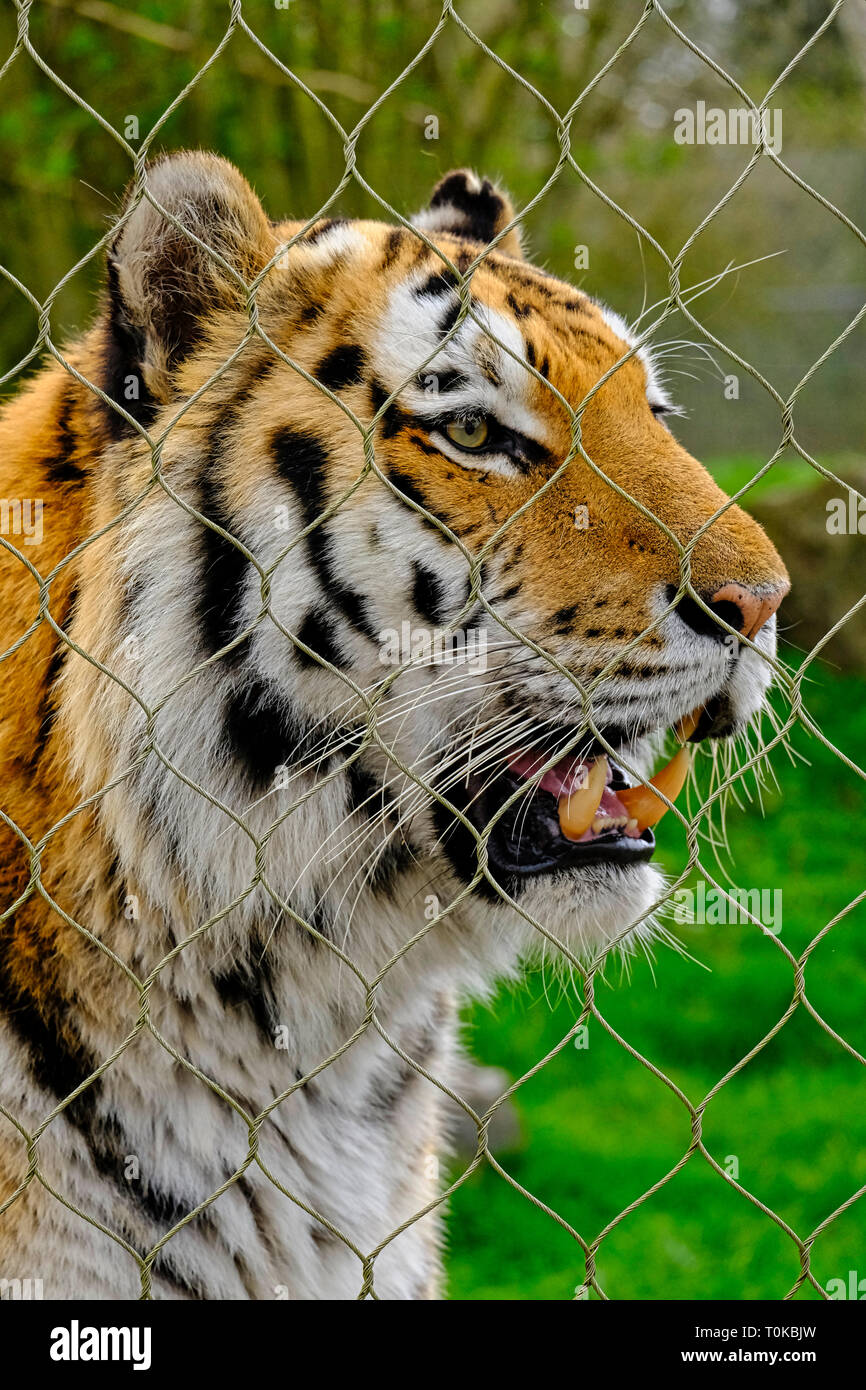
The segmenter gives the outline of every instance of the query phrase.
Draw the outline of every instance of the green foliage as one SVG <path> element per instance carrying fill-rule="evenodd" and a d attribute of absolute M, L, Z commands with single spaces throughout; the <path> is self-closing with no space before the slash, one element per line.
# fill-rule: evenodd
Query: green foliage
<path fill-rule="evenodd" d="M 452 22 L 365 125 L 357 144 L 358 171 L 403 215 L 422 204 L 436 179 L 450 167 L 470 164 L 501 179 L 524 207 L 549 177 L 559 156 L 559 134 L 545 101 L 564 114 L 626 38 L 644 10 L 641 0 L 599 0 L 581 12 L 568 0 L 528 6 L 513 0 L 465 0 L 458 11 L 482 41 L 532 85 L 523 87 Z M 690 251 L 682 270 L 682 285 L 695 284 L 729 263 L 784 250 L 786 255 L 746 271 L 701 301 L 699 315 L 715 335 L 738 346 L 781 390 L 791 386 L 859 308 L 860 245 L 830 216 L 765 162 Z M 578 165 L 674 255 L 742 170 L 745 150 L 679 147 L 672 138 L 674 110 L 699 99 L 729 107 L 736 94 L 683 47 L 655 14 L 579 106 L 569 129 Z M 22 52 L 5 75 L 0 123 L 0 193 L 4 208 L 0 260 L 41 298 L 104 234 L 132 171 L 123 148 Z M 326 202 L 346 168 L 342 139 L 312 102 L 241 30 L 236 32 L 217 61 L 193 86 L 150 145 L 152 153 L 189 145 L 208 146 L 236 161 L 253 181 L 273 216 L 309 215 Z M 215 0 L 89 5 L 82 0 L 46 0 L 30 10 L 30 39 L 47 66 L 118 130 L 134 115 L 141 129 L 135 150 L 213 53 L 228 25 L 229 5 Z M 243 16 L 263 45 L 310 86 L 350 132 L 420 51 L 442 12 L 438 0 L 399 5 L 395 0 L 296 0 L 284 11 L 268 0 L 245 0 Z M 840 25 L 834 23 L 778 92 L 796 168 L 862 223 L 866 193 L 857 144 L 862 133 L 861 77 Z M 574 245 L 589 246 L 590 270 L 579 273 L 583 286 L 630 315 L 667 292 L 667 270 L 649 245 L 641 258 L 636 233 L 568 168 L 527 220 L 533 254 L 557 274 L 574 277 Z M 671 0 L 669 15 L 754 92 L 763 93 L 824 15 L 819 0 L 771 7 L 745 0 L 710 8 L 696 0 Z M 758 388 L 735 403 L 724 401 L 717 369 L 684 354 L 668 362 L 674 388 L 694 417 L 680 427 L 688 447 L 711 454 L 730 448 L 773 451 L 781 431 L 779 413 Z M 799 418 L 813 446 L 843 449 L 865 432 L 866 396 L 853 390 L 854 347 L 844 347 L 821 369 L 819 397 L 808 394 Z M 57 300 L 52 321 L 58 342 L 83 328 L 91 316 L 101 273 L 98 259 L 80 270 Z M 4 325 L 0 372 L 23 357 L 35 336 L 35 316 L 18 292 L 0 278 L 0 308 Z M 339 201 L 345 213 L 382 216 L 380 206 L 352 180 Z M 0 15 L 0 51 L 11 52 L 16 34 L 12 5 Z M 700 337 L 694 327 L 673 317 L 658 337 Z M 425 139 L 426 116 L 439 119 L 439 138 Z M 816 286 L 802 312 L 804 282 Z"/>
<path fill-rule="evenodd" d="M 708 465 L 719 486 L 731 497 L 750 484 L 749 490 L 741 499 L 741 505 L 747 509 L 758 499 L 770 495 L 777 496 L 783 493 L 798 496 L 817 486 L 822 476 L 797 455 L 789 454 L 781 456 L 763 477 L 752 485 L 752 481 L 770 458 L 760 460 L 749 454 L 740 456 L 730 456 L 712 460 Z M 844 457 L 839 459 L 823 459 L 823 463 L 844 476 L 847 464 Z"/>

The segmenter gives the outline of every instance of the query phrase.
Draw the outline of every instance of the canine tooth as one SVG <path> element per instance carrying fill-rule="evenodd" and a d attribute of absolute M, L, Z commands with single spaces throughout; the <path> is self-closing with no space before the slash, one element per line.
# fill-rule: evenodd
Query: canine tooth
<path fill-rule="evenodd" d="M 665 766 L 653 777 L 648 785 L 622 790 L 617 793 L 619 801 L 625 806 L 630 818 L 635 820 L 639 829 L 643 830 L 656 824 L 669 808 L 651 789 L 656 788 L 672 802 L 676 799 L 686 781 L 691 764 L 691 749 L 684 744 Z"/>
<path fill-rule="evenodd" d="M 681 743 L 685 743 L 697 727 L 704 710 L 703 706 L 697 708 L 677 722 L 674 726 L 674 733 Z"/>
<path fill-rule="evenodd" d="M 558 804 L 558 811 L 560 827 L 564 836 L 571 840 L 579 840 L 591 826 L 596 816 L 606 784 L 608 772 L 608 766 L 606 757 L 601 757 L 593 762 L 586 773 L 585 784 L 574 790 L 570 795 L 560 797 Z"/>

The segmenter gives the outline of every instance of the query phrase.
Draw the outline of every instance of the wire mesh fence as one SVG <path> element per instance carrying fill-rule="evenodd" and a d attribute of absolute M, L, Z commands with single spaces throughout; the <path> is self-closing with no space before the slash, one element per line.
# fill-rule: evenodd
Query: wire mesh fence
<path fill-rule="evenodd" d="M 846 0 L 839 0 L 762 96 L 756 98 L 676 24 L 658 0 L 647 0 L 625 41 L 605 60 L 567 110 L 561 111 L 474 32 L 449 0 L 424 44 L 349 130 L 319 94 L 256 34 L 240 0 L 228 4 L 225 32 L 209 57 L 147 133 L 133 141 L 100 113 L 97 95 L 78 92 L 51 67 L 30 35 L 35 3 L 16 0 L 17 40 L 0 72 L 0 81 L 14 64 L 32 63 L 118 145 L 129 162 L 132 190 L 122 215 L 42 300 L 4 265 L 0 272 L 38 318 L 38 331 L 29 351 L 0 381 L 5 386 L 46 352 L 140 437 L 150 456 L 151 476 L 124 511 L 124 520 L 157 491 L 237 551 L 259 576 L 261 606 L 253 621 L 212 657 L 189 666 L 155 703 L 72 638 L 52 610 L 52 589 L 71 561 L 118 525 L 114 517 L 45 574 L 4 533 L 1 544 L 38 586 L 39 614 L 3 657 L 5 661 L 47 625 L 60 643 L 124 689 L 143 715 L 144 734 L 127 779 L 150 758 L 159 760 L 194 793 L 212 803 L 246 836 L 255 853 L 255 871 L 242 895 L 201 922 L 142 978 L 85 921 L 70 916 L 42 882 L 41 864 L 58 831 L 85 806 L 96 807 L 111 788 L 103 786 L 35 841 L 4 810 L 1 815 L 29 858 L 29 882 L 15 902 L 3 904 L 3 922 L 35 896 L 107 958 L 138 994 L 138 1011 L 118 1048 L 32 1130 L 3 1104 L 0 1111 L 21 1136 L 28 1167 L 0 1211 L 0 1216 L 35 1182 L 122 1248 L 139 1269 L 142 1298 L 150 1298 L 154 1264 L 175 1237 L 222 1197 L 253 1166 L 358 1258 L 358 1296 L 376 1298 L 376 1261 L 389 1244 L 451 1197 L 484 1164 L 566 1232 L 583 1254 L 576 1297 L 609 1297 L 596 1272 L 599 1253 L 615 1229 L 691 1162 L 705 1162 L 715 1175 L 778 1226 L 796 1249 L 800 1272 L 784 1296 L 791 1299 L 805 1283 L 827 1298 L 811 1266 L 813 1247 L 827 1228 L 866 1192 L 862 1186 L 811 1230 L 797 1230 L 728 1171 L 703 1141 L 704 1114 L 721 1091 L 766 1048 L 799 1010 L 859 1063 L 865 1060 L 815 1009 L 806 991 L 806 968 L 815 949 L 866 896 L 866 888 L 819 930 L 798 957 L 714 872 L 706 832 L 728 796 L 799 725 L 861 779 L 865 772 L 821 732 L 804 703 L 803 684 L 814 661 L 866 598 L 834 622 L 794 670 L 716 616 L 692 581 L 692 556 L 705 535 L 786 453 L 795 452 L 807 466 L 862 502 L 865 498 L 812 455 L 798 438 L 795 410 L 800 393 L 866 316 L 865 303 L 785 397 L 753 363 L 712 333 L 692 306 L 693 287 L 683 284 L 689 255 L 709 225 L 738 194 L 760 164 L 767 162 L 866 247 L 864 233 L 847 215 L 784 160 L 772 134 L 773 102 L 785 81 L 836 21 Z M 447 626 L 456 633 L 474 612 L 571 681 L 582 715 L 574 746 L 589 733 L 609 755 L 621 757 L 594 720 L 593 693 L 687 599 L 772 667 L 777 694 L 773 733 L 741 763 L 718 766 L 709 791 L 693 784 L 687 810 L 661 795 L 686 837 L 687 861 L 661 898 L 588 961 L 510 896 L 489 869 L 488 843 L 496 822 L 524 794 L 519 790 L 481 831 L 418 767 L 405 762 L 384 726 L 388 695 L 413 658 L 398 661 L 372 693 L 284 624 L 271 605 L 271 582 L 313 532 L 371 482 L 422 518 L 464 559 L 468 584 L 465 604 Z M 375 749 L 402 778 L 444 809 L 472 837 L 476 861 L 471 881 L 418 928 L 373 975 L 359 967 L 348 940 L 342 948 L 299 911 L 268 878 L 268 847 L 276 832 L 329 782 L 324 773 L 261 834 L 254 833 L 236 806 L 224 805 L 174 763 L 160 744 L 159 717 L 183 686 L 270 623 L 288 644 L 328 671 L 363 711 L 363 732 L 348 763 Z M 257 891 L 342 962 L 364 996 L 364 1019 L 342 1045 L 255 1114 L 192 1062 L 155 1025 L 150 1000 L 163 972 Z M 364 179 L 358 142 L 378 111 L 449 30 L 456 29 L 539 105 L 558 131 L 559 157 L 533 197 L 467 264 L 457 265 L 427 233 L 398 211 L 398 189 L 380 190 Z M 228 45 L 252 44 L 262 60 L 308 104 L 309 120 L 328 122 L 344 149 L 344 172 L 328 198 L 250 281 L 155 197 L 149 181 L 149 166 L 170 117 L 209 71 L 219 66 Z M 371 1032 L 375 1032 L 401 1061 L 463 1111 L 477 1132 L 477 1150 L 450 1183 L 369 1250 L 281 1182 L 264 1160 L 259 1143 L 274 1112 Z M 400 961 L 484 886 L 528 920 L 539 940 L 563 956 L 578 982 L 583 1007 L 559 1042 L 480 1114 L 440 1076 L 428 1070 L 389 1033 L 377 1008 L 380 988 Z M 442 343 L 423 360 L 407 362 L 405 379 L 367 420 L 275 343 L 260 319 L 257 295 L 296 245 L 337 208 L 342 194 L 354 183 L 373 199 L 385 217 L 438 259 L 457 291 L 460 306 Z M 217 1190 L 171 1225 L 149 1251 L 136 1249 L 125 1236 L 69 1202 L 40 1167 L 40 1139 L 67 1107 L 101 1079 L 143 1031 L 242 1120 L 249 1133 L 248 1153 Z M 779 413 L 779 443 L 762 468 L 684 543 L 652 510 L 608 474 L 584 447 L 582 421 L 593 400 L 674 314 L 681 314 L 702 342 L 760 385 Z M 52 312 L 66 284 L 102 255 L 144 203 L 217 264 L 243 301 L 249 325 L 232 352 L 159 430 L 150 429 L 74 365 L 52 334 Z M 599 1006 L 595 985 L 607 958 L 696 873 L 766 938 L 765 950 L 778 952 L 791 971 L 791 1002 L 773 1027 L 702 1096 L 690 1098 L 666 1072 L 616 1031 Z M 381 463 L 376 442 L 389 409 L 469 321 L 557 401 L 570 420 L 571 448 L 536 493 L 477 549 L 395 481 Z M 570 400 L 494 331 L 472 298 L 472 279 L 559 180 L 570 177 L 621 219 L 665 268 L 669 290 L 629 349 L 581 400 Z M 364 463 L 348 489 L 287 541 L 271 564 L 264 564 L 244 542 L 174 488 L 165 457 L 172 433 L 201 397 L 214 388 L 252 344 L 322 393 L 358 433 Z M 506 618 L 485 590 L 485 566 L 517 520 L 575 468 L 585 469 L 655 526 L 676 552 L 680 579 L 663 614 L 622 646 L 589 684 L 576 679 L 541 642 Z M 579 1229 L 516 1180 L 491 1147 L 487 1132 L 496 1113 L 591 1021 L 672 1093 L 684 1110 L 684 1147 L 678 1162 L 595 1233 Z M 661 26 L 724 84 L 744 116 L 753 147 L 736 178 L 672 257 L 632 211 L 616 202 L 575 159 L 570 142 L 584 103 L 650 26 Z M 553 756 L 532 775 L 535 786 L 556 761 Z"/>

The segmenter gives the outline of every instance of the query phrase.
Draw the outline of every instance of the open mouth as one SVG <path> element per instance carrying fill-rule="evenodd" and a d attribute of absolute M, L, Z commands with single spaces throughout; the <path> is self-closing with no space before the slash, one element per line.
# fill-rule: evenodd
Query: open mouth
<path fill-rule="evenodd" d="M 513 750 L 498 776 L 470 779 L 463 812 L 480 833 L 522 787 L 525 791 L 497 819 L 488 838 L 488 864 L 493 878 L 508 889 L 509 881 L 597 863 L 625 868 L 649 860 L 656 848 L 653 828 L 668 810 L 667 801 L 674 802 L 687 780 L 692 757 L 689 741 L 700 739 L 704 711 L 700 708 L 674 726 L 679 747 L 647 783 L 635 782 L 608 753 L 572 753 L 539 775 L 550 757 L 536 751 Z M 477 860 L 471 835 L 464 831 L 464 859 L 472 848 L 464 870 L 475 871 Z"/>

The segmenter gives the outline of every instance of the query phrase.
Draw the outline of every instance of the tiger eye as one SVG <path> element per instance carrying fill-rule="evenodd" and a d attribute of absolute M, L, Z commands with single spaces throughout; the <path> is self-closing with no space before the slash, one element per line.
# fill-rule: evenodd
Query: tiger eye
<path fill-rule="evenodd" d="M 450 421 L 445 427 L 445 432 L 450 440 L 463 449 L 476 450 L 483 447 L 489 436 L 489 427 L 486 419 L 478 419 L 461 421 L 457 420 Z"/>

